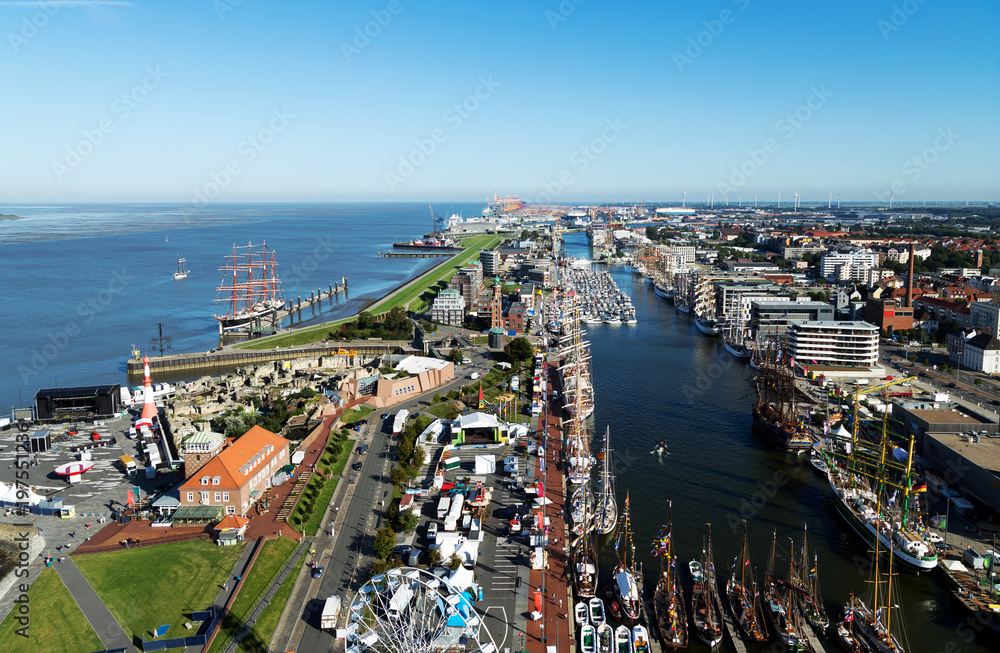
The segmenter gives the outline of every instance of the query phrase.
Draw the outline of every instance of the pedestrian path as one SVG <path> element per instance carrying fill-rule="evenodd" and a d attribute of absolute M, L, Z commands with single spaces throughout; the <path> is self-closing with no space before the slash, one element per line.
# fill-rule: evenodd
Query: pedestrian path
<path fill-rule="evenodd" d="M 106 649 L 123 649 L 132 652 L 137 650 L 132 644 L 132 640 L 118 622 L 76 565 L 72 557 L 67 557 L 64 563 L 52 565 Z"/>

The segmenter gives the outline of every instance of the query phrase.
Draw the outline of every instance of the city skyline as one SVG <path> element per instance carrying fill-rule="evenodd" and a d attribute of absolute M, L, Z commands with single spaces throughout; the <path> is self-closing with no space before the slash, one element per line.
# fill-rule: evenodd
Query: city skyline
<path fill-rule="evenodd" d="M 603 200 L 705 203 L 713 193 L 715 205 L 758 202 L 792 204 L 796 192 L 802 203 L 849 202 L 917 204 L 923 201 L 996 201 L 1000 166 L 1000 46 L 992 36 L 1000 25 L 1000 9 L 994 2 L 843 2 L 834 7 L 767 6 L 750 0 L 722 0 L 687 8 L 643 2 L 622 7 L 567 0 L 527 8 L 487 5 L 423 6 L 395 0 L 340 7 L 294 2 L 275 6 L 232 0 L 213 2 L 0 2 L 8 37 L 1 60 L 11 101 L 3 131 L 5 204 L 52 202 L 168 202 L 204 206 L 214 202 L 481 201 L 494 193 L 516 193 L 529 202 L 561 204 Z"/>

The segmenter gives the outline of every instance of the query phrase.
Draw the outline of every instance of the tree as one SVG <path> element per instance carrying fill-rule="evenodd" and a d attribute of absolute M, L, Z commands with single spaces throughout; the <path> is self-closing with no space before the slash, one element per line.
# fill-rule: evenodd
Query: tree
<path fill-rule="evenodd" d="M 408 479 L 406 470 L 398 465 L 393 467 L 390 473 L 390 481 L 396 486 L 401 487 L 405 485 Z"/>
<path fill-rule="evenodd" d="M 423 447 L 419 446 L 416 446 L 413 451 L 410 464 L 414 469 L 418 469 L 423 466 L 423 465 L 426 460 L 426 453 Z"/>
<path fill-rule="evenodd" d="M 457 364 L 461 363 L 464 358 L 464 354 L 461 350 L 456 348 L 451 350 L 448 355 L 448 360 L 452 362 Z"/>
<path fill-rule="evenodd" d="M 395 543 L 395 533 L 390 527 L 384 526 L 377 531 L 373 545 L 373 550 L 378 558 L 383 560 L 387 558 L 391 551 Z"/>
<path fill-rule="evenodd" d="M 375 320 L 371 313 L 367 311 L 363 311 L 357 315 L 357 327 L 362 330 L 372 330 L 375 326 Z"/>
<path fill-rule="evenodd" d="M 461 565 L 461 560 L 457 553 L 453 553 L 449 560 L 448 567 L 453 571 L 457 570 Z"/>
<path fill-rule="evenodd" d="M 400 524 L 403 530 L 409 532 L 415 529 L 419 522 L 419 516 L 408 510 L 403 512 L 400 518 Z"/>
<path fill-rule="evenodd" d="M 533 348 L 528 340 L 522 337 L 512 339 L 505 347 L 504 350 L 508 357 L 513 361 L 523 361 L 530 360 L 534 354 Z"/>
<path fill-rule="evenodd" d="M 429 565 L 433 567 L 439 565 L 442 560 L 442 555 L 439 548 L 431 548 L 428 553 L 428 561 Z"/>

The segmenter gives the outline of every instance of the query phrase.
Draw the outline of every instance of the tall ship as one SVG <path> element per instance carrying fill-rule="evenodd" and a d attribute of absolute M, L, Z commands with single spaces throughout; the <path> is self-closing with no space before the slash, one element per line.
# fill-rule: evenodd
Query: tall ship
<path fill-rule="evenodd" d="M 731 354 L 737 358 L 746 360 L 751 358 L 753 354 L 752 350 L 747 344 L 745 329 L 742 322 L 731 322 L 726 329 L 723 336 L 725 349 Z"/>
<path fill-rule="evenodd" d="M 754 432 L 769 445 L 779 450 L 803 454 L 808 452 L 812 448 L 813 440 L 806 427 L 804 417 L 797 412 L 795 401 L 795 388 L 793 362 L 786 364 L 782 362 L 782 352 L 779 348 L 773 357 L 769 356 L 765 359 L 763 368 L 755 378 L 758 396 L 757 400 L 752 410 Z"/>
<path fill-rule="evenodd" d="M 225 311 L 214 316 L 223 329 L 241 326 L 256 320 L 271 320 L 284 305 L 274 250 L 267 249 L 266 242 L 259 245 L 233 246 L 233 253 L 225 255 L 225 262 L 219 269 L 223 274 L 223 279 L 217 290 L 219 294 L 215 302 Z"/>
<path fill-rule="evenodd" d="M 909 435 L 907 449 L 893 446 L 888 439 L 888 411 L 883 415 L 881 429 L 865 442 L 859 442 L 859 431 L 864 432 L 858 413 L 858 397 L 863 391 L 855 392 L 853 430 L 844 452 L 829 450 L 826 454 L 840 461 L 841 465 L 830 464 L 828 477 L 838 511 L 866 543 L 877 539 L 881 553 L 889 552 L 907 569 L 927 572 L 937 566 L 938 552 L 934 544 L 925 540 L 917 530 L 924 514 L 920 499 L 927 485 L 915 485 L 912 467 L 914 453 L 914 437 Z M 881 390 L 910 379 L 901 379 L 872 388 L 868 392 Z"/>
<path fill-rule="evenodd" d="M 670 502 L 670 510 L 667 523 L 661 529 L 653 545 L 652 555 L 660 557 L 660 575 L 654 593 L 654 612 L 661 641 L 665 647 L 676 649 L 686 648 L 688 644 L 688 633 L 683 591 L 679 581 L 676 565 L 677 560 L 672 551 L 672 502 Z"/>

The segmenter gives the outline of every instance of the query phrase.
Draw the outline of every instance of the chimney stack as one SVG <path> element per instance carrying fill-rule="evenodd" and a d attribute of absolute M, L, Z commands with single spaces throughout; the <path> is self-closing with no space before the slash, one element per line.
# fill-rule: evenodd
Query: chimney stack
<path fill-rule="evenodd" d="M 915 247 L 914 243 L 910 243 L 909 246 L 908 269 L 908 274 L 905 301 L 905 307 L 912 308 L 914 276 L 914 263 Z"/>

